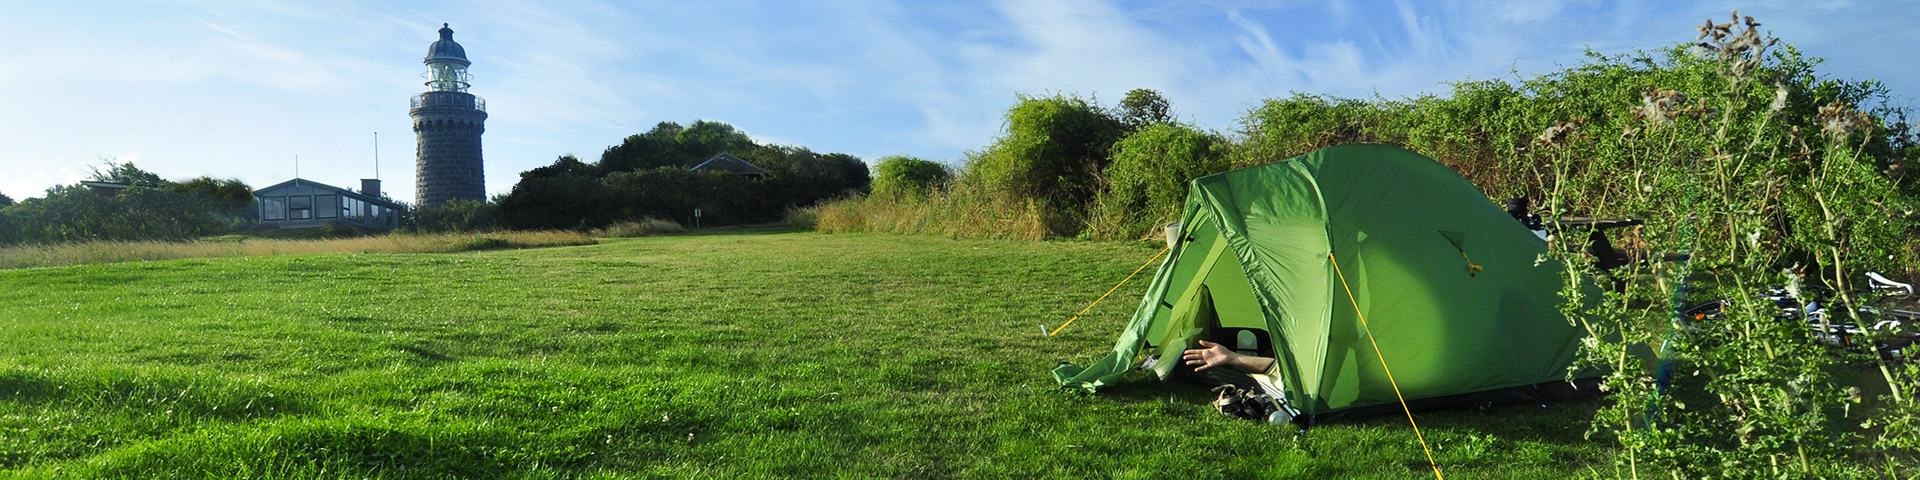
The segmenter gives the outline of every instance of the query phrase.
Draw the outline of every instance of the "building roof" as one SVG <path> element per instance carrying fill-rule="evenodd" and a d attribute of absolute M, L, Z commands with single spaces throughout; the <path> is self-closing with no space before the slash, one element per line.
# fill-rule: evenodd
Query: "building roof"
<path fill-rule="evenodd" d="M 82 181 L 81 185 L 97 190 L 122 190 L 132 187 L 128 184 L 108 182 L 86 181 Z"/>
<path fill-rule="evenodd" d="M 295 178 L 290 180 L 255 190 L 254 195 L 261 198 L 267 192 L 283 188 L 300 185 L 316 188 L 336 191 L 343 196 L 360 200 L 372 204 L 395 209 L 405 209 L 405 207 L 393 202 L 377 197 L 369 196 L 359 192 L 299 178 Z"/>
<path fill-rule="evenodd" d="M 715 171 L 729 173 L 737 175 L 757 175 L 764 176 L 769 174 L 767 171 L 744 160 L 727 153 L 721 153 L 689 169 L 689 171 Z"/>
<path fill-rule="evenodd" d="M 465 66 L 470 64 L 464 53 L 464 48 L 452 39 L 453 32 L 448 24 L 443 23 L 443 28 L 438 30 L 441 38 L 430 45 L 428 54 L 422 63 L 433 63 L 437 61 L 455 63 Z"/>

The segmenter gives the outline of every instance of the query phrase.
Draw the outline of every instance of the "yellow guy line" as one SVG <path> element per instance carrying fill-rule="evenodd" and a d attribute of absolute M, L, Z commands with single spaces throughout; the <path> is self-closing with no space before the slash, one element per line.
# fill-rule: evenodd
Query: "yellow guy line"
<path fill-rule="evenodd" d="M 1077 313 L 1065 323 L 1052 331 L 1047 333 L 1048 338 L 1065 328 L 1080 316 L 1090 310 L 1101 301 L 1129 281 L 1141 271 L 1162 255 L 1169 251 L 1170 247 L 1163 249 L 1134 271 L 1119 283 L 1102 295 L 1091 304 Z"/>
<path fill-rule="evenodd" d="M 1414 420 L 1410 410 L 1393 377 L 1375 340 L 1359 307 L 1348 285 L 1333 253 L 1329 251 L 1329 259 L 1333 264 L 1342 285 L 1355 309 L 1356 316 L 1360 319 L 1363 328 L 1378 357 L 1394 391 L 1402 406 L 1421 446 L 1437 478 L 1444 480 L 1443 476 Z"/>

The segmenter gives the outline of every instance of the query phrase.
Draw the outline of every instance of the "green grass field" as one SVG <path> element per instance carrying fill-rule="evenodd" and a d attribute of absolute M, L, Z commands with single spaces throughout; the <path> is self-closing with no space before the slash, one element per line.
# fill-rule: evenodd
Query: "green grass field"
<path fill-rule="evenodd" d="M 1043 338 L 1038 325 L 1056 326 L 1155 253 L 1148 244 L 963 240 L 913 236 L 743 232 L 611 240 L 588 246 L 446 254 L 339 254 L 179 260 L 0 271 L 0 470 L 20 477 L 637 478 L 1432 478 L 1404 416 L 1384 416 L 1305 431 L 1230 419 L 1212 412 L 1205 390 L 1139 378 L 1095 395 L 1058 390 L 1048 372 L 1059 361 L 1082 363 L 1106 351 L 1143 291 L 1148 271 L 1057 337 Z M 1424 413 L 1416 417 L 1448 478 L 1559 478 L 1612 472 L 1612 448 L 1582 438 L 1594 403 Z"/>

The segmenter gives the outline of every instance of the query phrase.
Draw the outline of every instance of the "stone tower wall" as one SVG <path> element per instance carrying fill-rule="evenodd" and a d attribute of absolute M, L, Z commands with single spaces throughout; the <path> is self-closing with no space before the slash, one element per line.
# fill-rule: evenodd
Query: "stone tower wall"
<path fill-rule="evenodd" d="M 416 202 L 418 207 L 437 206 L 454 199 L 485 200 L 484 175 L 481 137 L 487 115 L 474 96 L 463 92 L 427 92 L 416 98 L 410 112 L 417 137 L 416 162 Z"/>

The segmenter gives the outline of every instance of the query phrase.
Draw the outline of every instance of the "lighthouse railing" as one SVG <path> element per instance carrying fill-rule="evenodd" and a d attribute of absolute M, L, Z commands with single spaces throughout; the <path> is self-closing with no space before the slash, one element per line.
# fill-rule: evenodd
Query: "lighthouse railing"
<path fill-rule="evenodd" d="M 416 109 L 430 107 L 446 107 L 474 109 L 483 112 L 487 111 L 484 98 L 470 94 L 451 92 L 428 92 L 413 96 L 410 100 L 410 108 Z"/>

